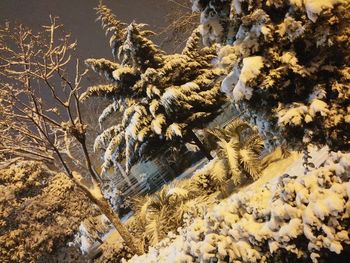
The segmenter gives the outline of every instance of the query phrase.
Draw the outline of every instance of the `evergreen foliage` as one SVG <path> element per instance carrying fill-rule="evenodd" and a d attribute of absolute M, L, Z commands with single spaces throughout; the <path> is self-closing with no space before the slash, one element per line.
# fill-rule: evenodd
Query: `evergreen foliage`
<path fill-rule="evenodd" d="M 115 29 L 121 24 L 105 5 L 100 4 L 97 10 L 100 19 L 108 32 L 113 32 L 112 39 L 112 48 L 115 48 L 114 38 L 118 38 L 118 59 L 120 64 L 104 59 L 87 59 L 85 63 L 98 73 L 105 76 L 109 84 L 90 87 L 83 96 L 86 100 L 90 96 L 107 96 L 113 99 L 113 103 L 103 111 L 99 121 L 105 120 L 111 112 L 118 110 L 123 112 L 123 121 L 112 128 L 105 129 L 96 139 L 95 150 L 101 149 L 105 151 L 103 168 L 105 170 L 112 166 L 115 161 L 126 159 L 127 171 L 139 160 L 150 156 L 159 149 L 161 145 L 168 147 L 183 140 L 191 142 L 190 136 L 193 136 L 192 129 L 201 128 L 218 114 L 225 97 L 220 94 L 219 78 L 223 71 L 218 68 L 214 68 L 211 63 L 216 53 L 216 46 L 201 48 L 198 30 L 195 30 L 181 54 L 167 55 L 147 37 L 152 33 L 144 29 L 145 25 L 133 22 L 128 27 Z M 114 21 L 107 23 L 102 21 Z"/>
<path fill-rule="evenodd" d="M 106 35 L 111 34 L 110 39 L 110 47 L 111 45 L 113 55 L 116 56 L 122 40 L 126 32 L 125 29 L 126 24 L 119 21 L 109 8 L 105 6 L 104 6 L 101 1 L 97 9 L 96 7 L 96 12 L 98 16 L 97 20 L 101 22 L 102 27 L 106 30 Z"/>
<path fill-rule="evenodd" d="M 220 65 L 228 70 L 221 87 L 222 91 L 231 96 L 233 101 L 241 111 L 241 115 L 257 125 L 272 142 L 278 138 L 281 143 L 287 137 L 289 145 L 302 148 L 302 143 L 328 144 L 332 149 L 349 150 L 350 110 L 349 75 L 350 43 L 350 1 L 336 0 L 313 1 L 309 0 L 298 1 L 294 0 L 281 1 L 277 0 L 249 0 L 199 1 L 193 3 L 202 14 L 202 32 L 204 39 L 223 44 L 219 55 Z"/>

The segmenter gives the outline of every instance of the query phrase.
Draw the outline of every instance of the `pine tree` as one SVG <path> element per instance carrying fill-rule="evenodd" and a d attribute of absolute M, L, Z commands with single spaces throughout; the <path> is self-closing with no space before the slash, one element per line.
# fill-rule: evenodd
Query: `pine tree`
<path fill-rule="evenodd" d="M 255 124 L 274 143 L 278 138 L 280 143 L 288 139 L 289 145 L 303 148 L 302 144 L 309 143 L 320 145 L 327 145 L 336 150 L 349 150 L 350 144 L 349 132 L 350 128 L 350 100 L 349 91 L 350 69 L 349 65 L 350 53 L 350 1 L 309 1 L 249 0 L 237 1 L 232 0 L 222 1 L 211 0 L 209 1 L 193 1 L 206 23 L 202 22 L 202 27 L 215 27 L 220 20 L 222 34 L 214 41 L 222 44 L 219 58 L 221 67 L 227 68 L 227 77 L 223 80 L 221 90 L 229 95 L 241 111 L 241 115 Z M 203 37 L 214 39 L 214 31 L 202 30 Z"/>
<path fill-rule="evenodd" d="M 219 93 L 220 85 L 218 80 L 223 71 L 213 67 L 211 62 L 216 53 L 216 46 L 200 48 L 198 29 L 191 36 L 182 54 L 167 55 L 148 38 L 151 32 L 144 29 L 145 25 L 132 22 L 125 30 L 125 34 L 120 42 L 118 57 L 120 64 L 104 59 L 87 59 L 85 63 L 96 72 L 106 77 L 109 84 L 90 87 L 84 95 L 85 99 L 94 96 L 108 96 L 114 101 L 102 113 L 100 120 L 105 120 L 109 113 L 119 110 L 123 112 L 123 118 L 122 122 L 103 131 L 96 139 L 95 150 L 101 149 L 105 150 L 103 168 L 108 169 L 116 161 L 122 161 L 125 157 L 128 170 L 138 161 L 157 151 L 161 145 L 168 147 L 184 141 L 195 141 L 205 150 L 193 132 L 193 129 L 201 128 L 218 114 L 225 97 Z M 111 17 L 110 13 L 104 5 L 99 5 L 98 10 L 101 20 L 106 22 L 107 18 L 103 18 L 104 13 Z M 113 24 L 122 24 L 117 22 Z"/>

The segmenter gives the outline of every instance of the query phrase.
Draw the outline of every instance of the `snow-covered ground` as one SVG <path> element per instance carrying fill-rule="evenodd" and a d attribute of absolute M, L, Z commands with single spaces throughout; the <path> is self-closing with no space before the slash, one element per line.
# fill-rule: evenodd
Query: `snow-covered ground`
<path fill-rule="evenodd" d="M 302 153 L 292 152 L 291 151 L 291 155 L 287 158 L 271 163 L 267 168 L 263 170 L 262 175 L 259 179 L 246 187 L 246 190 L 250 190 L 254 188 L 260 187 L 268 182 L 273 183 L 273 179 L 275 180 L 284 174 L 287 174 L 291 176 L 296 176 L 304 174 L 303 159 Z M 328 147 L 323 147 L 322 149 L 318 149 L 315 147 L 309 148 L 311 158 L 309 161 L 313 163 L 315 167 L 319 167 L 327 158 L 328 154 Z"/>
<path fill-rule="evenodd" d="M 179 180 L 191 177 L 195 171 L 201 168 L 206 164 L 208 163 L 208 159 L 206 158 L 204 158 L 195 163 L 178 176 L 177 175 L 176 179 Z"/>

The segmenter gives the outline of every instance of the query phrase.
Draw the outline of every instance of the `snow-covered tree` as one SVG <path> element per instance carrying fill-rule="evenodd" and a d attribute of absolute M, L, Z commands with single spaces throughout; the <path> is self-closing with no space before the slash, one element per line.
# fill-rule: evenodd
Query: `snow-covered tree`
<path fill-rule="evenodd" d="M 103 59 L 87 59 L 85 63 L 97 72 L 106 77 L 108 84 L 90 87 L 83 96 L 86 99 L 93 96 L 109 96 L 113 101 L 103 112 L 99 120 L 105 120 L 109 114 L 119 109 L 124 113 L 122 122 L 103 131 L 96 139 L 95 150 L 104 149 L 104 169 L 109 168 L 116 161 L 126 159 L 128 169 L 139 160 L 158 150 L 161 145 L 169 145 L 178 143 L 182 141 L 195 141 L 204 150 L 200 142 L 194 134 L 193 129 L 201 128 L 218 114 L 225 98 L 219 93 L 220 85 L 218 80 L 223 71 L 218 68 L 214 68 L 212 64 L 216 51 L 216 46 L 201 48 L 199 30 L 194 31 L 181 54 L 167 55 L 147 37 L 153 33 L 144 29 L 145 25 L 132 23 L 124 29 L 113 25 L 122 25 L 106 6 L 101 4 L 97 9 L 101 22 L 108 32 L 112 32 L 111 41 L 113 50 L 118 47 L 118 52 L 112 51 L 118 55 L 119 63 Z"/>
<path fill-rule="evenodd" d="M 51 17 L 51 23 L 40 32 L 34 32 L 22 25 L 12 26 L 9 22 L 0 28 L 0 74 L 1 78 L 0 107 L 0 133 L 1 137 L 0 150 L 5 161 L 10 160 L 15 157 L 23 157 L 38 160 L 52 162 L 57 170 L 64 170 L 65 174 L 90 201 L 100 209 L 113 224 L 133 253 L 142 253 L 134 239 L 123 225 L 118 216 L 113 210 L 104 195 L 102 189 L 103 182 L 93 165 L 87 145 L 87 126 L 81 110 L 81 82 L 87 71 L 81 72 L 79 68 L 79 61 L 72 63 L 72 58 L 76 43 L 71 41 L 70 36 L 61 31 L 62 25 L 58 24 L 56 18 Z M 69 74 L 68 69 L 75 69 L 75 74 Z"/>
<path fill-rule="evenodd" d="M 217 196 L 226 197 L 232 192 L 234 185 L 238 185 L 242 180 L 244 175 L 256 179 L 260 176 L 260 155 L 263 148 L 263 141 L 252 127 L 239 119 L 236 119 L 224 129 L 211 129 L 210 131 L 217 140 L 218 148 L 218 157 L 212 160 L 202 168 L 194 172 L 191 178 L 183 180 L 175 181 L 168 185 L 163 186 L 161 190 L 151 195 L 147 195 L 136 199 L 134 211 L 135 211 L 134 220 L 135 224 L 131 224 L 131 229 L 144 240 L 145 244 L 155 245 L 167 236 L 168 233 L 173 232 L 186 223 L 188 217 L 202 216 L 208 206 Z"/>
<path fill-rule="evenodd" d="M 227 70 L 227 75 L 221 86 L 221 90 L 232 97 L 233 101 L 241 111 L 241 115 L 257 125 L 262 132 L 272 141 L 276 141 L 276 136 L 282 141 L 287 138 L 290 145 L 298 146 L 302 143 L 328 144 L 332 149 L 349 149 L 350 109 L 349 83 L 350 77 L 349 61 L 350 57 L 350 3 L 346 0 L 324 0 L 320 1 L 306 0 L 299 1 L 291 0 L 282 1 L 278 0 L 210 0 L 206 1 L 192 0 L 194 8 L 201 13 L 202 33 L 207 45 L 216 42 L 222 45 L 219 57 L 219 65 Z"/>
<path fill-rule="evenodd" d="M 62 247 L 66 246 L 68 242 L 72 239 L 82 220 L 95 212 L 89 201 L 81 192 L 76 192 L 76 188 L 74 184 L 67 176 L 62 173 L 54 173 L 41 163 L 32 161 L 17 161 L 0 170 L 0 257 L 0 262 L 35 262 L 53 253 Z"/>

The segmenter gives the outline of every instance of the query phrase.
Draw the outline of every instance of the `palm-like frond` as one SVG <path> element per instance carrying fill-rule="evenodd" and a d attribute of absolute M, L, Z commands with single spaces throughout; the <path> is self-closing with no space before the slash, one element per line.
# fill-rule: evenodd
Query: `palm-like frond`
<path fill-rule="evenodd" d="M 152 198 L 148 195 L 144 195 L 146 196 L 141 196 L 134 198 L 133 203 L 135 212 L 136 211 L 138 212 L 134 214 L 139 219 L 143 221 L 145 221 L 145 219 L 147 214 L 148 206 L 150 205 Z"/>
<path fill-rule="evenodd" d="M 221 185 L 228 179 L 228 171 L 226 163 L 221 159 L 216 158 L 207 164 L 202 168 L 196 171 L 191 178 L 190 184 L 191 190 L 199 195 L 203 195 L 204 194 L 209 195 L 215 192 L 220 190 Z"/>
<path fill-rule="evenodd" d="M 103 97 L 101 96 L 113 97 L 113 96 L 116 92 L 118 89 L 118 87 L 116 85 L 112 84 L 102 84 L 104 85 L 99 85 L 88 87 L 87 91 L 86 91 L 80 96 L 80 100 L 83 101 L 84 101 L 91 97 L 96 96 Z"/>
<path fill-rule="evenodd" d="M 244 142 L 244 147 L 245 147 L 252 150 L 253 151 L 259 156 L 264 148 L 264 142 L 261 136 L 256 132 L 255 132 L 249 136 Z"/>
<path fill-rule="evenodd" d="M 239 165 L 239 142 L 236 137 L 236 139 L 231 139 L 230 141 L 220 140 L 218 143 L 220 149 L 218 153 L 219 158 L 223 159 L 227 165 L 229 172 L 234 183 L 234 184 L 238 185 L 241 181 L 241 173 Z"/>
<path fill-rule="evenodd" d="M 224 183 L 224 182 L 227 178 L 227 174 L 225 169 L 225 165 L 223 161 L 219 159 L 214 159 L 212 162 L 212 166 L 209 168 L 211 172 L 210 173 L 210 178 L 213 183 L 218 186 Z"/>
<path fill-rule="evenodd" d="M 257 154 L 251 149 L 247 147 L 245 147 L 239 150 L 239 159 L 240 163 L 243 167 L 243 168 L 254 180 L 258 179 L 261 170 L 261 166 L 259 158 L 259 155 Z"/>
<path fill-rule="evenodd" d="M 224 130 L 224 129 L 217 128 L 214 128 L 210 129 L 205 130 L 210 134 L 216 137 L 217 141 L 218 140 L 224 139 L 224 140 L 228 139 L 228 138 Z"/>
<path fill-rule="evenodd" d="M 140 222 L 139 226 L 144 230 L 141 231 L 145 240 L 148 240 L 151 245 L 154 245 L 164 238 L 171 231 L 176 231 L 177 228 L 183 224 L 184 216 L 186 214 L 196 215 L 203 214 L 208 204 L 214 201 L 206 195 L 202 196 L 204 191 L 198 192 L 193 192 L 193 185 L 190 183 L 193 179 L 186 179 L 188 180 L 175 181 L 168 185 L 163 186 L 159 191 L 151 195 L 136 198 L 134 201 L 135 217 Z"/>
<path fill-rule="evenodd" d="M 167 212 L 168 207 L 163 207 L 156 213 L 152 213 L 151 211 L 148 215 L 147 222 L 145 226 L 145 234 L 144 234 L 146 238 L 149 238 L 150 242 L 150 244 L 154 245 L 158 243 L 161 240 L 166 237 L 169 223 L 168 210 Z"/>
<path fill-rule="evenodd" d="M 223 160 L 227 167 L 235 184 L 239 184 L 241 181 L 241 176 L 242 172 L 250 175 L 255 180 L 259 177 L 261 169 L 261 164 L 260 155 L 264 147 L 264 144 L 262 139 L 256 131 L 247 123 L 239 119 L 235 119 L 227 126 L 223 129 L 211 129 L 207 131 L 217 139 L 217 143 L 219 147 L 218 152 L 218 157 Z"/>
<path fill-rule="evenodd" d="M 246 122 L 238 118 L 235 118 L 230 124 L 226 126 L 224 130 L 227 136 L 231 137 L 234 136 L 238 135 L 241 136 L 243 135 L 243 131 L 246 132 L 248 131 L 246 130 L 252 130 L 252 127 Z"/>
<path fill-rule="evenodd" d="M 194 218 L 199 217 L 204 215 L 210 205 L 212 205 L 215 201 L 215 197 L 214 199 L 212 195 L 200 195 L 202 196 L 198 196 L 195 198 L 190 199 L 183 203 L 182 205 L 178 206 L 176 211 L 179 216 L 180 218 L 181 216 L 181 223 L 186 216 L 192 218 Z"/>

